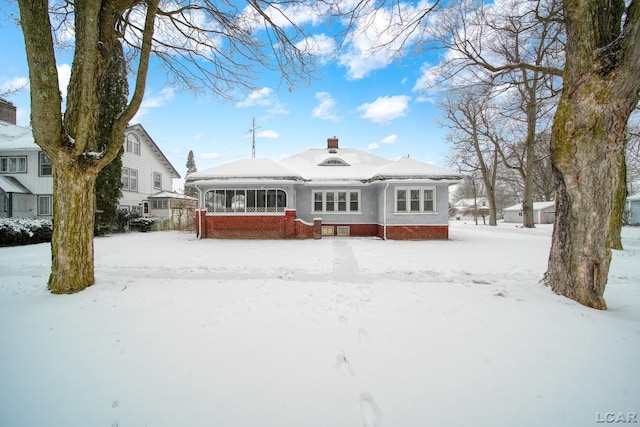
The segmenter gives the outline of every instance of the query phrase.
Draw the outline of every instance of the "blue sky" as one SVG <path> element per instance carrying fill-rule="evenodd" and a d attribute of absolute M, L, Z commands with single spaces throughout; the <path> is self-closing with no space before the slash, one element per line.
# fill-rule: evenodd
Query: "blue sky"
<path fill-rule="evenodd" d="M 327 137 L 339 137 L 341 147 L 358 148 L 390 159 L 408 155 L 419 160 L 443 166 L 447 147 L 444 141 L 445 130 L 436 123 L 441 113 L 433 102 L 425 98 L 416 85 L 423 74 L 423 64 L 437 62 L 433 50 L 430 57 L 407 55 L 390 62 L 362 54 L 354 42 L 332 60 L 328 60 L 318 69 L 317 78 L 310 84 L 299 83 L 291 92 L 286 85 L 279 86 L 279 75 L 259 69 L 255 92 L 238 94 L 231 101 L 180 90 L 167 84 L 164 70 L 156 66 L 151 67 L 144 103 L 133 122 L 142 124 L 183 177 L 186 170 L 185 164 L 189 150 L 194 150 L 197 167 L 201 170 L 223 163 L 251 156 L 251 136 L 252 118 L 256 119 L 256 157 L 281 158 L 307 149 L 325 147 Z M 0 38 L 3 42 L 3 60 L 0 66 L 0 92 L 22 81 L 27 82 L 28 72 L 21 32 L 10 15 L 11 9 L 0 14 Z M 29 126 L 29 92 L 24 90 L 7 98 L 18 107 L 18 124 Z M 58 54 L 58 65 L 63 81 L 68 74 L 73 52 L 65 51 Z"/>

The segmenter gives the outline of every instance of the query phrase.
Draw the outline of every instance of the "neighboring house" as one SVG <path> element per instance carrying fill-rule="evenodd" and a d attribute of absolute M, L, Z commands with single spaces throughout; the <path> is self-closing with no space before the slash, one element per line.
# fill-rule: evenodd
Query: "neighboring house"
<path fill-rule="evenodd" d="M 556 210 L 555 201 L 547 201 L 543 202 L 533 202 L 534 220 L 534 224 L 553 224 L 555 220 L 555 214 Z M 504 222 L 509 223 L 522 223 L 523 217 L 522 204 L 518 204 L 503 209 L 504 218 Z"/>
<path fill-rule="evenodd" d="M 196 198 L 174 192 L 165 191 L 149 196 L 150 204 L 150 216 L 169 220 L 173 228 L 181 229 L 193 226 L 193 222 L 198 202 Z"/>
<path fill-rule="evenodd" d="M 626 202 L 625 211 L 625 215 L 627 219 L 627 223 L 630 225 L 640 225 L 640 193 L 627 197 Z"/>
<path fill-rule="evenodd" d="M 462 217 L 489 216 L 490 210 L 487 197 L 480 197 L 476 198 L 468 198 L 460 199 L 451 205 L 451 215 L 458 219 Z"/>
<path fill-rule="evenodd" d="M 396 160 L 389 160 L 360 150 L 340 148 L 336 137 L 328 139 L 326 148 L 309 150 L 281 160 L 261 159 L 244 159 L 187 175 L 186 186 L 198 189 L 200 207 L 195 218 L 198 237 L 230 238 L 320 238 L 324 236 L 373 236 L 392 239 L 448 239 L 448 186 L 459 182 L 461 175 L 406 157 Z"/>
<path fill-rule="evenodd" d="M 51 163 L 34 141 L 31 129 L 0 120 L 0 217 L 30 217 L 51 218 L 53 214 L 53 183 Z M 122 157 L 122 179 L 123 185 L 122 196 L 119 202 L 119 207 L 140 212 L 146 216 L 152 214 L 150 204 L 152 195 L 172 190 L 172 180 L 180 176 L 142 126 L 138 124 L 126 128 L 125 151 Z"/>
<path fill-rule="evenodd" d="M 34 142 L 32 132 L 30 128 L 21 127 L 11 123 L 0 121 L 0 217 L 28 217 L 51 218 L 53 214 L 53 186 L 52 167 L 49 160 Z"/>
<path fill-rule="evenodd" d="M 122 158 L 122 196 L 119 201 L 119 207 L 125 209 L 137 212 L 145 216 L 151 216 L 155 213 L 151 211 L 151 196 L 160 193 L 173 191 L 173 178 L 180 178 L 179 174 L 146 131 L 139 123 L 126 128 L 125 137 L 124 152 Z"/>

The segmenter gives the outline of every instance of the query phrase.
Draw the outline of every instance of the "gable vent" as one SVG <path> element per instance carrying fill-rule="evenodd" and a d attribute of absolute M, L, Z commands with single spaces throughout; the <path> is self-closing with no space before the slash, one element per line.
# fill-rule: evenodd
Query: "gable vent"
<path fill-rule="evenodd" d="M 325 160 L 318 165 L 321 166 L 350 166 L 348 163 L 341 159 L 336 157 L 332 157 Z"/>

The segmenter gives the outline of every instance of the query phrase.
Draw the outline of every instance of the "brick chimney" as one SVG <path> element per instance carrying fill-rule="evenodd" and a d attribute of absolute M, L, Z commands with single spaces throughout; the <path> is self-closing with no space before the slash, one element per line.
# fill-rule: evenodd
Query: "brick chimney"
<path fill-rule="evenodd" d="M 16 108 L 12 103 L 4 99 L 0 98 L 0 121 L 8 122 L 15 125 L 17 123 Z"/>
<path fill-rule="evenodd" d="M 327 148 L 330 149 L 338 149 L 339 147 L 339 142 L 338 138 L 334 136 L 333 138 L 328 138 L 327 141 Z"/>

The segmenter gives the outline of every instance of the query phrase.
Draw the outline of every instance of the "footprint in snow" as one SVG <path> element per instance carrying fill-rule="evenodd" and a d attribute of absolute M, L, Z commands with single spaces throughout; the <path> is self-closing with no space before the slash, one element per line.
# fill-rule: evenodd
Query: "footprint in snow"
<path fill-rule="evenodd" d="M 371 393 L 367 391 L 363 391 L 360 396 L 360 407 L 361 415 L 363 422 L 363 427 L 381 427 L 382 416 L 381 412 L 376 403 Z"/>
<path fill-rule="evenodd" d="M 348 327 L 348 319 L 346 316 L 342 315 L 338 317 L 338 322 L 341 326 L 346 327 Z"/>
<path fill-rule="evenodd" d="M 345 353 L 341 353 L 337 355 L 336 360 L 336 368 L 339 369 L 349 376 L 355 376 L 355 374 L 352 367 L 350 363 L 344 354 Z"/>
<path fill-rule="evenodd" d="M 361 326 L 358 330 L 358 338 L 360 342 L 365 342 L 369 340 L 370 338 L 369 334 L 366 328 L 362 327 Z"/>

